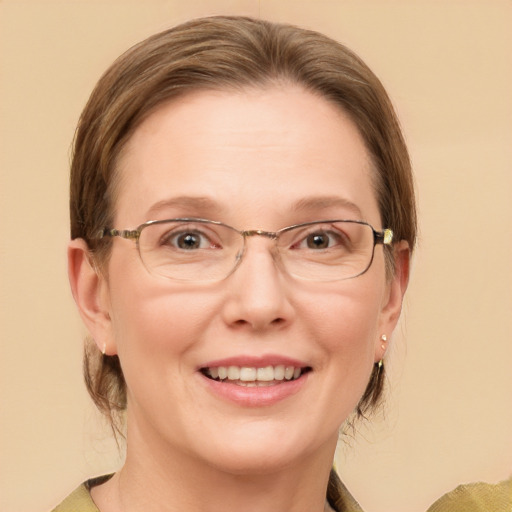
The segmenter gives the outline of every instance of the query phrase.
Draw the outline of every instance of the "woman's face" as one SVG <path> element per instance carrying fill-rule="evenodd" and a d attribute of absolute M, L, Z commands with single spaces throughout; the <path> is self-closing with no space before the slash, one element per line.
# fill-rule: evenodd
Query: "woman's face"
<path fill-rule="evenodd" d="M 300 280 L 286 274 L 272 254 L 273 241 L 263 237 L 248 238 L 246 254 L 236 271 L 225 279 L 214 283 L 180 282 L 155 276 L 147 272 L 132 241 L 115 238 L 108 267 L 108 278 L 100 283 L 97 293 L 105 319 L 90 328 L 99 346 L 106 342 L 107 354 L 119 354 L 128 389 L 128 449 L 179 454 L 228 471 L 241 472 L 283 467 L 323 452 L 332 455 L 340 426 L 361 399 L 374 363 L 383 357 L 380 334 L 391 334 L 400 309 L 401 295 L 396 280 L 386 280 L 382 246 L 376 246 L 373 264 L 364 275 L 343 281 L 319 282 Z M 115 212 L 115 228 L 133 228 L 148 220 L 193 217 L 220 221 L 240 229 L 277 230 L 296 223 L 334 218 L 363 220 L 382 230 L 372 179 L 372 167 L 362 139 L 348 116 L 325 100 L 293 85 L 240 92 L 197 92 L 167 103 L 147 118 L 130 139 L 119 163 L 120 181 Z M 257 368 L 285 365 L 310 369 L 294 381 L 272 381 L 270 386 L 245 387 L 236 382 L 216 382 L 204 375 L 204 369 L 226 366 Z"/>

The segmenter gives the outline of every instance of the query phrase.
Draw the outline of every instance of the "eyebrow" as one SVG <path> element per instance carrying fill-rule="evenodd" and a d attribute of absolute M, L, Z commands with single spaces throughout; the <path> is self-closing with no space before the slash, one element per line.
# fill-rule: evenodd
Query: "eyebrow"
<path fill-rule="evenodd" d="M 220 217 L 227 211 L 218 203 L 210 198 L 202 196 L 181 196 L 162 200 L 150 206 L 146 214 L 151 221 L 157 213 L 174 208 L 183 209 L 187 211 L 186 216 L 202 216 L 207 217 L 213 215 Z M 301 199 L 293 204 L 291 210 L 298 213 L 319 211 L 334 208 L 342 208 L 354 214 L 358 220 L 363 220 L 362 213 L 359 207 L 354 203 L 346 199 L 339 196 L 314 196 Z"/>
<path fill-rule="evenodd" d="M 363 220 L 362 213 L 359 207 L 354 203 L 347 199 L 337 196 L 314 196 L 316 197 L 302 198 L 293 205 L 292 209 L 299 212 L 315 211 L 338 207 L 348 210 L 359 218 L 356 220 Z"/>
<path fill-rule="evenodd" d="M 162 200 L 154 204 L 148 209 L 147 214 L 148 218 L 152 219 L 154 215 L 158 214 L 162 211 L 174 208 L 178 208 L 187 210 L 187 215 L 204 215 L 205 213 L 217 215 L 219 215 L 224 212 L 224 208 L 216 202 L 208 197 L 198 196 L 181 196 Z"/>

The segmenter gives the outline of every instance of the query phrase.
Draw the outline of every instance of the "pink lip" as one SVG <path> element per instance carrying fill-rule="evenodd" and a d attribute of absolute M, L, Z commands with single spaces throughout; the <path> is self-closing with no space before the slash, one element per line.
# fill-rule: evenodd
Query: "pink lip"
<path fill-rule="evenodd" d="M 278 403 L 299 392 L 307 382 L 310 372 L 300 375 L 299 379 L 288 381 L 280 381 L 280 383 L 272 386 L 258 387 L 245 387 L 232 383 L 213 380 L 199 373 L 198 374 L 210 393 L 222 399 L 243 407 L 267 407 Z"/>
<path fill-rule="evenodd" d="M 269 355 L 255 356 L 251 356 L 243 355 L 230 357 L 207 362 L 199 368 L 209 368 L 223 366 L 257 367 L 276 366 L 278 365 L 291 366 L 303 368 L 309 366 L 306 364 L 298 360 L 283 356 L 268 354 Z"/>
<path fill-rule="evenodd" d="M 286 356 L 270 354 L 259 356 L 241 355 L 210 361 L 198 368 L 198 374 L 210 393 L 222 399 L 243 407 L 264 407 L 273 405 L 299 392 L 307 382 L 311 372 L 304 373 L 298 379 L 288 381 L 284 380 L 272 386 L 246 387 L 227 381 L 222 382 L 208 378 L 199 371 L 202 368 L 210 368 L 222 366 L 257 367 L 275 366 L 279 365 L 292 366 L 298 368 L 311 368 L 306 363 Z"/>

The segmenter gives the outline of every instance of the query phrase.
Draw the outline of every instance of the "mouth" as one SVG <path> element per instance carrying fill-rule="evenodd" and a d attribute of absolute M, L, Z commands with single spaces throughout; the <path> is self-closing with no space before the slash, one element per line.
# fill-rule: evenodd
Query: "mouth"
<path fill-rule="evenodd" d="M 266 387 L 279 385 L 288 382 L 297 380 L 313 369 L 310 367 L 305 367 L 281 365 L 271 365 L 260 367 L 236 366 L 231 365 L 229 366 L 220 366 L 204 367 L 200 369 L 200 372 L 209 379 L 219 382 L 231 384 L 244 387 Z"/>

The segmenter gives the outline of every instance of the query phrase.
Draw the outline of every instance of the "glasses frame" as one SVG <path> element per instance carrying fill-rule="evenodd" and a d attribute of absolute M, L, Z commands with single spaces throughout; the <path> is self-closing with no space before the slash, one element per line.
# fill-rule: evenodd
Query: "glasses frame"
<path fill-rule="evenodd" d="M 98 232 L 96 239 L 103 239 L 107 237 L 118 237 L 134 241 L 136 244 L 138 253 L 142 263 L 147 272 L 154 275 L 146 265 L 140 251 L 140 246 L 139 241 L 142 231 L 149 226 L 173 222 L 193 222 L 198 223 L 211 224 L 225 227 L 234 231 L 243 237 L 244 241 L 243 249 L 238 256 L 235 264 L 232 270 L 224 278 L 218 279 L 220 281 L 226 278 L 236 270 L 240 263 L 245 252 L 245 241 L 248 237 L 255 236 L 262 236 L 277 241 L 282 233 L 298 228 L 316 224 L 329 223 L 338 223 L 340 222 L 358 224 L 368 226 L 373 231 L 373 245 L 371 258 L 366 268 L 360 273 L 350 277 L 338 279 L 328 280 L 329 281 L 352 279 L 361 275 L 368 271 L 372 264 L 374 257 L 376 245 L 391 246 L 393 242 L 393 231 L 388 228 L 378 231 L 369 223 L 361 220 L 345 219 L 332 219 L 311 221 L 288 226 L 274 232 L 256 229 L 257 230 L 239 230 L 223 222 L 200 218 L 184 217 L 159 220 L 150 220 L 143 223 L 134 229 L 127 229 L 105 228 Z M 173 278 L 167 277 L 167 279 L 173 280 Z"/>

